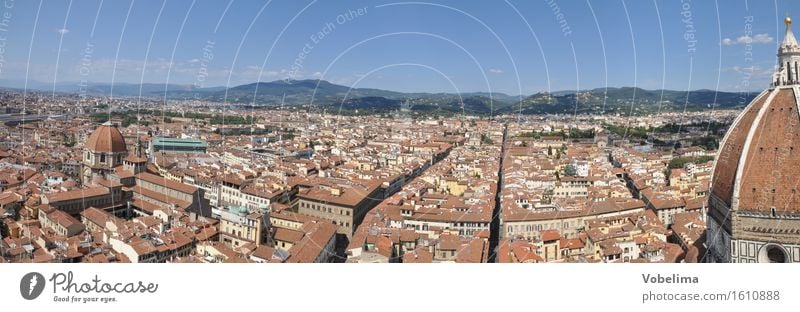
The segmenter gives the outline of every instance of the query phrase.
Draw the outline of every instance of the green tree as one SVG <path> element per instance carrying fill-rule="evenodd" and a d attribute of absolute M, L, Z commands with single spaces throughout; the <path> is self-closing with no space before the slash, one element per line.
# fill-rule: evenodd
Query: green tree
<path fill-rule="evenodd" d="M 577 170 L 574 166 L 570 164 L 565 167 L 564 172 L 565 176 L 574 176 L 577 174 Z"/>
<path fill-rule="evenodd" d="M 670 169 L 676 169 L 683 168 L 685 164 L 690 163 L 703 163 L 714 160 L 714 156 L 702 156 L 700 157 L 678 157 L 674 158 L 669 162 L 668 167 Z"/>
<path fill-rule="evenodd" d="M 483 144 L 489 145 L 493 144 L 493 141 L 485 134 L 481 134 L 481 140 Z"/>

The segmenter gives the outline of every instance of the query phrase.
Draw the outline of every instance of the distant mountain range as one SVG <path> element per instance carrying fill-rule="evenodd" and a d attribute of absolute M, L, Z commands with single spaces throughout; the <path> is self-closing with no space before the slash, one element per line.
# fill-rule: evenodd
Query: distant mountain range
<path fill-rule="evenodd" d="M 635 114 L 643 114 L 656 112 L 695 111 L 713 108 L 738 108 L 746 106 L 758 93 L 727 92 L 708 90 L 681 91 L 669 90 L 647 90 L 639 88 L 623 87 L 621 88 L 600 88 L 576 92 L 561 92 L 557 94 L 538 93 L 524 99 L 520 105 L 516 105 L 512 108 L 526 114 L 555 113 L 615 113 L 626 114 L 631 112 Z"/>
<path fill-rule="evenodd" d="M 286 105 L 291 106 L 306 105 L 333 110 L 386 113 L 404 109 L 409 111 L 450 114 L 461 113 L 484 115 L 509 113 L 540 114 L 604 113 L 637 114 L 688 110 L 693 111 L 715 108 L 732 108 L 743 107 L 755 97 L 756 93 L 719 92 L 711 90 L 680 91 L 668 90 L 649 90 L 629 87 L 538 93 L 528 96 L 516 96 L 500 93 L 475 92 L 458 94 L 446 93 L 408 93 L 367 88 L 352 88 L 320 80 L 276 80 L 278 81 L 252 83 L 228 88 L 222 87 L 200 88 L 190 85 L 154 83 L 141 84 L 116 83 L 112 88 L 110 84 L 90 83 L 83 88 L 77 83 L 60 83 L 55 86 L 55 92 L 74 93 L 84 92 L 89 95 L 116 96 L 120 97 L 137 96 L 187 100 L 192 99 L 247 105 L 270 106 Z M 53 84 L 30 81 L 27 88 L 45 91 L 53 91 Z M 18 89 L 24 87 L 24 81 L 0 80 L 0 86 Z"/>

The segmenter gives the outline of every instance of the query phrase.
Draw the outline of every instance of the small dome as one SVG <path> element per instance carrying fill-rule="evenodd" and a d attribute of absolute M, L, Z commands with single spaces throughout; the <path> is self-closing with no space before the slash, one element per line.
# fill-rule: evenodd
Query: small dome
<path fill-rule="evenodd" d="M 87 140 L 86 147 L 89 150 L 93 152 L 112 153 L 127 152 L 125 141 L 119 130 L 115 127 L 105 124 L 97 127 Z"/>

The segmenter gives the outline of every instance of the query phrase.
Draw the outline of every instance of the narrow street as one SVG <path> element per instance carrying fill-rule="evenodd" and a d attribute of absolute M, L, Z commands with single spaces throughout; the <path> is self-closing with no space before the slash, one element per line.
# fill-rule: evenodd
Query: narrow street
<path fill-rule="evenodd" d="M 344 263 L 347 259 L 346 249 L 349 244 L 349 239 L 345 235 L 341 234 L 337 234 L 336 242 L 335 251 L 336 256 L 334 257 L 333 262 L 340 263 Z M 418 177 L 422 175 L 429 169 L 434 166 L 442 160 L 447 158 L 450 154 L 450 150 L 438 156 L 432 156 L 429 166 L 413 175 L 406 178 L 406 181 L 411 181 Z M 383 197 L 385 199 L 390 197 L 403 188 L 402 186 L 400 188 L 391 192 L 384 194 Z M 504 140 L 505 138 L 505 132 L 504 134 Z M 403 186 L 406 184 L 403 182 Z M 359 223 L 356 227 L 361 224 Z"/>
<path fill-rule="evenodd" d="M 490 264 L 496 262 L 496 254 L 499 241 L 501 201 L 501 192 L 503 184 L 503 161 L 505 153 L 505 149 L 507 134 L 507 125 L 503 124 L 503 135 L 500 154 L 498 176 L 497 191 L 495 195 L 495 207 L 492 214 L 493 216 L 490 225 L 489 251 L 490 253 L 489 260 Z"/>

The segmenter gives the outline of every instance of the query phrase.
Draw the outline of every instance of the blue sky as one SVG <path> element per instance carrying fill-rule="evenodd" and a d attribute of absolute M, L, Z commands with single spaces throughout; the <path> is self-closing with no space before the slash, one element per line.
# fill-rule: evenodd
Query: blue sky
<path fill-rule="evenodd" d="M 297 0 L 173 1 L 56 1 L 5 1 L 0 30 L 0 79 L 68 83 L 84 80 L 95 82 L 166 82 L 211 87 L 292 78 L 321 78 L 339 84 L 403 91 L 451 92 L 492 91 L 512 94 L 605 87 L 636 86 L 648 89 L 716 89 L 730 91 L 759 90 L 768 85 L 777 47 L 784 35 L 783 15 L 794 12 L 800 21 L 800 5 L 797 1 L 691 0 L 527 0 L 399 2 L 387 1 L 301 1 Z"/>

